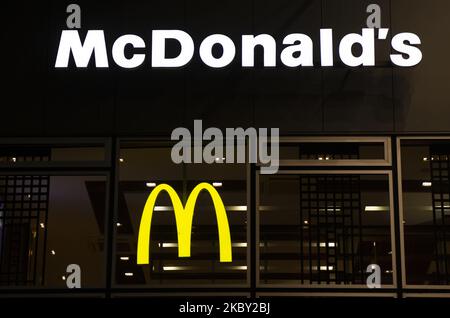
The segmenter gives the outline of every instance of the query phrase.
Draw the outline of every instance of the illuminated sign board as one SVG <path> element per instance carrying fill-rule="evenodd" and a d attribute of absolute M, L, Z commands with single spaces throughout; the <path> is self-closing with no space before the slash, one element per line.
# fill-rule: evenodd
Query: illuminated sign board
<path fill-rule="evenodd" d="M 138 35 L 134 34 L 125 34 L 113 40 L 111 56 L 115 64 L 122 68 L 131 69 L 147 65 L 153 68 L 177 68 L 185 66 L 192 60 L 195 52 L 199 54 L 201 61 L 210 68 L 222 68 L 231 64 L 235 59 L 237 54 L 240 54 L 241 66 L 245 68 L 252 68 L 255 64 L 255 48 L 259 47 L 263 48 L 263 67 L 277 67 L 277 42 L 274 37 L 268 34 L 242 35 L 239 44 L 241 52 L 237 52 L 237 47 L 235 43 L 229 36 L 222 34 L 212 34 L 206 37 L 199 43 L 195 43 L 191 35 L 182 30 L 171 29 L 169 30 L 152 30 L 151 44 Z M 283 48 L 279 57 L 283 65 L 290 68 L 315 66 L 313 59 L 313 47 L 318 44 L 320 48 L 320 66 L 330 67 L 335 65 L 333 50 L 334 45 L 338 45 L 338 54 L 342 63 L 349 67 L 357 67 L 361 66 L 370 67 L 376 66 L 375 51 L 376 41 L 387 40 L 389 32 L 389 28 L 363 28 L 360 33 L 350 33 L 336 40 L 332 28 L 322 28 L 320 32 L 320 43 L 314 43 L 310 36 L 302 33 L 295 33 L 287 34 L 282 40 Z M 96 68 L 109 68 L 110 64 L 107 51 L 107 41 L 104 30 L 88 30 L 82 41 L 78 30 L 72 29 L 61 32 L 54 68 L 68 68 L 71 55 L 77 68 L 87 68 L 90 61 L 94 56 Z M 391 35 L 390 44 L 393 52 L 388 56 L 393 65 L 403 67 L 410 67 L 419 64 L 422 58 L 422 52 L 417 46 L 421 44 L 420 37 L 413 33 L 406 32 Z M 179 53 L 175 56 L 167 57 L 166 52 L 166 46 L 169 41 L 176 41 L 180 48 Z M 125 48 L 146 50 L 140 53 L 125 54 Z M 222 52 L 220 56 L 212 52 L 214 47 L 220 47 Z M 359 53 L 354 53 L 354 46 L 360 46 Z M 147 54 L 151 55 L 148 62 Z"/>
<path fill-rule="evenodd" d="M 220 257 L 220 262 L 232 262 L 232 250 L 230 233 L 227 215 L 223 202 L 218 192 L 211 184 L 202 182 L 193 189 L 188 198 L 185 207 L 176 191 L 169 184 L 161 184 L 155 187 L 150 194 L 145 204 L 141 219 L 138 236 L 137 259 L 137 264 L 141 265 L 145 264 L 149 264 L 150 256 L 150 245 L 151 223 L 156 201 L 160 193 L 164 191 L 169 195 L 174 209 L 178 239 L 178 249 L 179 257 L 190 257 L 191 251 L 191 238 L 192 224 L 196 201 L 201 191 L 207 191 L 211 197 L 215 210 L 218 229 Z"/>

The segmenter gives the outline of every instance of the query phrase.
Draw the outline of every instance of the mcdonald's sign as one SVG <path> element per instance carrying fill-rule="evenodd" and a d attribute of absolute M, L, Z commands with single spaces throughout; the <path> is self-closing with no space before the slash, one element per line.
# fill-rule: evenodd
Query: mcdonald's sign
<path fill-rule="evenodd" d="M 179 257 L 190 257 L 191 251 L 191 234 L 195 205 L 200 192 L 204 190 L 208 192 L 211 197 L 215 210 L 218 229 L 220 256 L 220 262 L 232 262 L 232 251 L 230 233 L 227 215 L 223 202 L 218 192 L 211 184 L 203 182 L 197 185 L 190 194 L 184 207 L 176 191 L 169 184 L 161 184 L 154 188 L 150 194 L 145 204 L 141 219 L 138 236 L 137 259 L 137 265 L 149 264 L 150 255 L 150 240 L 152 216 L 157 198 L 162 191 L 165 191 L 169 196 L 173 205 L 176 223 L 178 239 L 178 251 Z"/>

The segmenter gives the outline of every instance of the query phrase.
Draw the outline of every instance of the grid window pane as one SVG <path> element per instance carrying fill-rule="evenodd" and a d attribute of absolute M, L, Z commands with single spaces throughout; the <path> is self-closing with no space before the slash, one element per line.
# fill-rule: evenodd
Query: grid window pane
<path fill-rule="evenodd" d="M 418 141 L 406 140 L 401 143 L 402 173 L 402 188 L 404 221 L 406 280 L 407 284 L 416 285 L 450 285 L 450 195 L 449 184 L 450 142 L 443 140 L 424 140 Z"/>
<path fill-rule="evenodd" d="M 67 288 L 65 279 L 68 277 L 67 266 L 74 263 L 80 267 L 81 287 L 104 287 L 105 279 L 104 230 L 106 195 L 106 177 L 88 176 L 11 175 L 2 175 L 0 179 L 0 286 L 20 286 L 62 288 Z"/>
<path fill-rule="evenodd" d="M 392 275 L 393 271 L 390 218 L 389 181 L 388 175 L 333 174 L 280 174 L 271 176 L 260 176 L 259 190 L 260 240 L 260 280 L 261 284 L 332 285 L 343 285 L 366 284 L 368 264 L 378 264 L 382 270 L 381 284 L 388 285 L 393 283 Z"/>

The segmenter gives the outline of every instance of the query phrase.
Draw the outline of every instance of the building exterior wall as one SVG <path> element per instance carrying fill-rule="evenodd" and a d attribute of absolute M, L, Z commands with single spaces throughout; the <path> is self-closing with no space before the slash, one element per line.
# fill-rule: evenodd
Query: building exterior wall
<path fill-rule="evenodd" d="M 423 60 L 414 68 L 392 67 L 388 59 L 390 50 L 389 41 L 379 41 L 377 48 L 377 68 L 350 68 L 338 65 L 332 68 L 317 67 L 294 69 L 284 67 L 244 69 L 240 66 L 239 57 L 226 69 L 213 70 L 201 64 L 197 52 L 189 66 L 176 70 L 150 69 L 148 56 L 143 66 L 137 70 L 127 71 L 113 66 L 107 70 L 85 69 L 57 70 L 53 67 L 61 30 L 65 29 L 65 2 L 35 2 L 25 5 L 8 2 L 6 11 L 13 17 L 2 29 L 2 38 L 6 45 L 2 52 L 4 84 L 2 91 L 6 102 L 2 114 L 9 119 L 0 126 L 2 136 L 111 136 L 166 135 L 175 127 L 192 125 L 193 119 L 203 119 L 205 126 L 230 127 L 241 126 L 280 127 L 282 134 L 353 133 L 397 134 L 430 132 L 435 133 L 448 132 L 449 105 L 447 71 L 450 63 L 447 58 L 448 47 L 445 36 L 450 30 L 446 16 L 448 5 L 446 1 L 435 0 L 432 5 L 420 0 L 377 1 L 381 8 L 382 26 L 390 29 L 390 33 L 413 32 L 420 36 Z M 171 1 L 129 2 L 118 5 L 99 2 L 79 3 L 82 8 L 82 30 L 105 29 L 109 48 L 116 37 L 127 32 L 139 34 L 150 43 L 151 29 L 174 28 L 187 30 L 197 43 L 207 35 L 219 32 L 231 36 L 239 47 L 239 37 L 243 34 L 269 33 L 276 37 L 279 45 L 283 35 L 294 32 L 310 34 L 315 44 L 315 59 L 318 59 L 318 30 L 322 27 L 332 27 L 337 36 L 358 31 L 365 26 L 367 1 L 253 1 L 245 0 L 222 3 Z"/>
<path fill-rule="evenodd" d="M 1 32 L 3 45 L 1 52 L 3 82 L 1 86 L 0 169 L 0 295 L 66 292 L 66 264 L 72 258 L 83 268 L 83 288 L 78 292 L 103 296 L 119 295 L 176 295 L 181 292 L 250 296 L 284 295 L 298 296 L 449 297 L 450 263 L 448 232 L 449 201 L 450 115 L 448 41 L 450 30 L 448 1 L 380 0 L 382 27 L 389 28 L 388 41 L 376 41 L 376 67 L 349 68 L 339 62 L 333 67 L 320 67 L 319 28 L 333 28 L 337 39 L 366 26 L 366 7 L 373 1 L 349 0 L 325 0 L 273 1 L 245 0 L 221 2 L 180 0 L 112 3 L 105 1 L 78 2 L 82 9 L 81 32 L 104 28 L 110 61 L 112 41 L 126 33 L 140 34 L 149 45 L 152 29 L 180 29 L 189 32 L 197 44 L 210 33 L 223 33 L 233 38 L 238 53 L 234 62 L 223 70 L 205 67 L 196 52 L 192 61 L 182 69 L 151 69 L 149 46 L 143 67 L 127 71 L 112 64 L 109 69 L 95 69 L 92 60 L 87 69 L 54 67 L 61 30 L 66 29 L 66 8 L 69 2 L 51 1 L 6 4 L 7 22 Z M 226 207 L 230 208 L 235 260 L 233 269 L 217 262 L 217 239 L 192 258 L 199 269 L 190 276 L 177 275 L 176 269 L 192 266 L 176 259 L 173 220 L 164 215 L 157 221 L 155 248 L 164 261 L 142 270 L 135 265 L 137 230 L 144 203 L 153 182 L 172 184 L 184 199 L 195 183 L 219 181 Z M 195 119 L 202 119 L 204 127 L 270 127 L 280 128 L 282 151 L 280 172 L 272 177 L 262 175 L 259 164 L 225 165 L 175 165 L 170 160 L 170 133 L 177 127 L 192 128 Z M 240 35 L 269 33 L 277 39 L 278 67 L 265 69 L 261 64 L 262 54 L 258 50 L 254 69 L 240 66 Z M 309 34 L 313 40 L 315 66 L 290 69 L 280 64 L 281 38 L 294 31 Z M 419 65 L 409 68 L 396 67 L 389 61 L 391 34 L 410 31 L 420 35 L 423 58 Z M 382 286 L 378 289 L 367 289 L 365 268 L 374 262 L 383 265 Z M 197 238 L 202 244 L 215 234 L 215 219 L 211 215 L 199 219 Z M 325 218 L 327 231 L 321 232 L 318 225 L 323 221 L 316 204 L 338 215 L 350 203 L 347 216 Z M 335 251 L 330 232 L 342 241 L 356 244 Z M 163 198 L 160 205 L 170 210 L 170 202 Z M 172 244 L 170 251 L 162 250 L 167 243 Z M 346 227 L 360 231 L 349 234 Z M 291 249 L 301 248 L 299 256 Z M 339 50 L 334 47 L 335 61 Z M 322 265 L 326 274 L 321 278 Z"/>

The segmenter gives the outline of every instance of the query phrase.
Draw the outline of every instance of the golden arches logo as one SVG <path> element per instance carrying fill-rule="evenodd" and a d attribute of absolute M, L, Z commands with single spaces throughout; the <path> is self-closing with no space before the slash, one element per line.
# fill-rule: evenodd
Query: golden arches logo
<path fill-rule="evenodd" d="M 195 205 L 200 192 L 204 190 L 208 192 L 213 202 L 215 210 L 218 229 L 220 256 L 220 262 L 232 262 L 232 251 L 230 233 L 227 215 L 223 202 L 218 192 L 211 184 L 203 182 L 199 184 L 193 189 L 188 198 L 184 207 L 176 191 L 169 184 L 160 184 L 151 192 L 145 204 L 141 219 L 138 236 L 137 259 L 137 264 L 149 264 L 151 223 L 156 200 L 160 193 L 164 191 L 169 195 L 174 209 L 178 240 L 178 251 L 179 257 L 190 257 L 191 251 L 191 234 Z"/>

